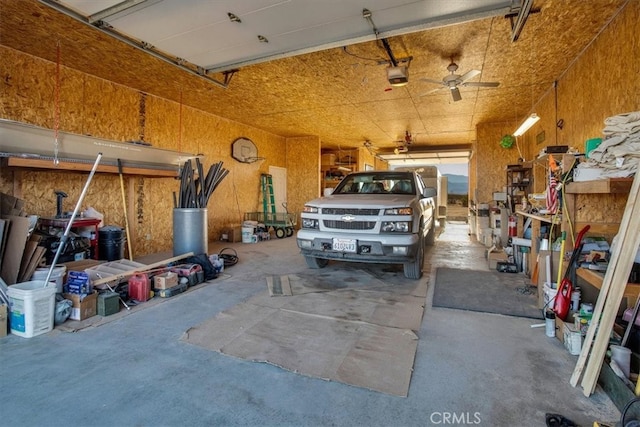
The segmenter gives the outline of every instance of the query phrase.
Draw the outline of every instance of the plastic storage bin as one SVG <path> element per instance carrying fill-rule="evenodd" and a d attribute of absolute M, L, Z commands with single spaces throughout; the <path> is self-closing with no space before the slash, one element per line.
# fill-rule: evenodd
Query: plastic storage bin
<path fill-rule="evenodd" d="M 55 302 L 56 286 L 55 282 L 46 283 L 42 280 L 23 282 L 10 286 L 7 293 L 9 298 L 11 314 L 10 315 L 10 321 L 11 333 L 23 337 L 28 338 L 49 332 L 53 329 L 54 322 Z"/>

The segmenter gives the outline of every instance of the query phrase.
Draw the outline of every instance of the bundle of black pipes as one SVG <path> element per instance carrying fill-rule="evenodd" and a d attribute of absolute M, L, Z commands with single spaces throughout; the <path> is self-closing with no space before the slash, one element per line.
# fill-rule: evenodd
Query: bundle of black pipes
<path fill-rule="evenodd" d="M 230 172 L 222 166 L 223 162 L 214 163 L 210 167 L 205 177 L 203 167 L 198 157 L 195 160 L 196 170 L 194 170 L 191 159 L 186 161 L 181 171 L 180 178 L 180 188 L 178 193 L 173 192 L 174 204 L 174 208 L 206 208 L 210 198 L 217 187 L 228 174 Z"/>

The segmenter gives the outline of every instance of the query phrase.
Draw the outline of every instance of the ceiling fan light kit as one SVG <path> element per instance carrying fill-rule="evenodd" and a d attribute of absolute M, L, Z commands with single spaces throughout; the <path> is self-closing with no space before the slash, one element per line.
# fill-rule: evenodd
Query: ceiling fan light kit
<path fill-rule="evenodd" d="M 534 124 L 540 120 L 540 118 L 536 113 L 532 113 L 518 128 L 513 134 L 515 137 L 521 136 L 529 130 Z"/>

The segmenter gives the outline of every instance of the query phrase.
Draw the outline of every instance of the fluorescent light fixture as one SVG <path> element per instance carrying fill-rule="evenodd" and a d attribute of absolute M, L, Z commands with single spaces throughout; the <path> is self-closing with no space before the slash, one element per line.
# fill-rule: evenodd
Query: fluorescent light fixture
<path fill-rule="evenodd" d="M 532 113 L 520 126 L 513 134 L 515 137 L 520 136 L 527 132 L 534 124 L 540 120 L 540 118 L 536 113 Z"/>

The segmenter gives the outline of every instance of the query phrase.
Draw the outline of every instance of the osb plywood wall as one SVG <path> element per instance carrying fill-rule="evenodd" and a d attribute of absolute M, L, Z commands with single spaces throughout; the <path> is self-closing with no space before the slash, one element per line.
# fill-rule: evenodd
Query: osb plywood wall
<path fill-rule="evenodd" d="M 375 156 L 365 148 L 358 148 L 358 170 L 364 171 L 368 167 L 375 168 Z"/>
<path fill-rule="evenodd" d="M 588 223 L 590 226 L 589 234 L 595 234 L 603 236 L 610 242 L 613 237 L 617 234 L 627 201 L 628 195 L 624 194 L 582 194 L 576 196 L 576 208 L 573 226 L 574 235 Z"/>
<path fill-rule="evenodd" d="M 564 119 L 565 127 L 559 134 L 559 143 L 583 150 L 585 140 L 595 137 L 601 137 L 605 118 L 615 115 L 640 110 L 640 42 L 638 38 L 637 26 L 640 21 L 640 2 L 632 0 L 601 34 L 570 69 L 559 83 L 558 90 L 558 117 Z"/>
<path fill-rule="evenodd" d="M 535 159 L 544 147 L 552 145 L 567 145 L 583 152 L 586 139 L 601 137 L 605 118 L 615 115 L 640 110 L 640 66 L 637 60 L 640 56 L 640 45 L 637 35 L 637 24 L 640 20 L 640 2 L 632 0 L 584 52 L 571 54 L 579 55 L 567 71 L 548 90 L 543 97 L 535 102 L 534 110 L 541 117 L 540 121 L 518 140 L 526 161 Z M 473 158 L 471 171 L 476 168 L 475 176 L 470 178 L 473 193 L 473 183 L 475 179 L 479 201 L 491 201 L 491 194 L 497 186 L 506 184 L 506 175 L 502 172 L 507 165 L 517 159 L 514 151 L 509 152 L 498 147 L 497 142 L 503 134 L 512 133 L 521 122 L 497 124 L 486 124 L 478 126 L 477 147 Z M 601 206 L 609 206 L 616 211 L 608 214 L 619 219 L 625 205 L 621 200 L 627 197 L 612 196 L 612 200 L 590 196 L 578 198 L 582 207 L 575 217 L 585 219 L 592 217 L 596 220 L 610 209 L 603 210 Z M 546 187 L 546 171 L 535 165 L 534 190 L 541 193 Z M 556 125 L 562 118 L 564 125 L 560 128 Z"/>
<path fill-rule="evenodd" d="M 287 208 L 289 212 L 299 214 L 304 206 L 305 202 L 318 196 L 320 189 L 320 147 L 321 143 L 319 137 L 315 136 L 288 138 L 286 142 L 287 152 L 287 200 L 288 204 Z"/>
<path fill-rule="evenodd" d="M 388 170 L 389 166 L 388 162 L 377 157 L 376 156 L 374 151 L 369 151 L 367 148 L 363 147 L 358 149 L 358 170 L 366 170 L 366 166 L 370 166 L 377 170 Z"/>
<path fill-rule="evenodd" d="M 493 192 L 503 192 L 506 185 L 506 165 L 517 164 L 520 156 L 518 149 L 515 146 L 509 149 L 504 148 L 499 144 L 503 136 L 512 132 L 516 123 L 514 122 L 507 123 L 495 123 L 479 126 L 477 132 L 477 139 L 475 155 L 472 159 L 476 172 L 475 180 L 477 187 L 477 192 L 472 193 L 471 198 L 476 204 L 485 203 L 490 203 L 493 198 Z"/>
<path fill-rule="evenodd" d="M 57 65 L 0 46 L 2 80 L 1 85 L 0 117 L 54 129 L 56 107 L 60 110 L 59 129 L 69 132 L 91 135 L 120 142 L 143 140 L 159 148 L 202 154 L 205 171 L 214 163 L 221 162 L 230 172 L 213 194 L 207 207 L 209 239 L 218 239 L 222 229 L 241 224 L 245 212 L 255 212 L 260 206 L 260 175 L 268 172 L 269 165 L 288 168 L 288 173 L 295 177 L 308 173 L 308 163 L 304 161 L 287 161 L 287 149 L 294 153 L 303 149 L 305 159 L 316 158 L 316 170 L 319 156 L 319 144 L 302 142 L 301 147 L 278 136 L 134 90 L 63 67 L 59 68 L 60 84 L 56 83 Z M 172 178 L 127 177 L 125 181 L 125 194 L 137 217 L 131 219 L 133 250 L 136 256 L 171 250 L 173 243 L 172 221 L 173 203 L 172 193 L 178 190 L 179 182 Z M 66 191 L 65 210 L 73 210 L 89 174 L 48 171 L 28 170 L 20 173 L 20 197 L 25 200 L 27 213 L 43 216 L 55 214 L 55 190 Z M 90 206 L 104 215 L 104 224 L 124 227 L 124 211 L 118 175 L 95 174 L 83 202 L 83 209 Z M 241 163 L 231 158 L 231 145 L 238 137 L 246 137 L 254 142 L 262 159 L 253 163 Z M 0 190 L 13 195 L 16 172 L 2 168 Z M 297 207 L 304 202 L 296 199 L 291 205 Z M 318 186 L 317 175 L 312 178 Z M 52 130 L 52 155 L 54 147 Z"/>
<path fill-rule="evenodd" d="M 374 160 L 374 169 L 379 170 L 385 170 L 389 169 L 389 164 L 387 161 L 380 159 L 377 157 L 375 157 Z"/>
<path fill-rule="evenodd" d="M 7 194 L 13 194 L 13 188 L 12 181 L 13 177 L 9 170 L 0 166 L 0 192 Z"/>

